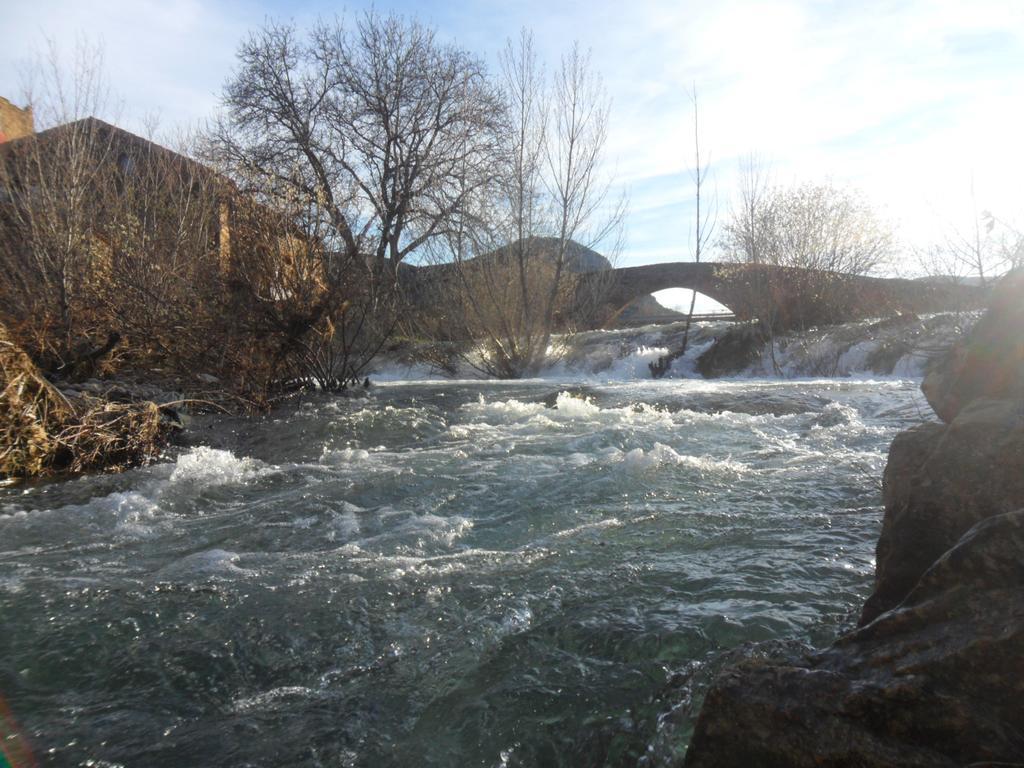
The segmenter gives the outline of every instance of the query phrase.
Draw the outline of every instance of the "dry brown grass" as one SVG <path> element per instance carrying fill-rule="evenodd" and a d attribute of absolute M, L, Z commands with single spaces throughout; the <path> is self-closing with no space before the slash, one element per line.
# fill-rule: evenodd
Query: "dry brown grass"
<path fill-rule="evenodd" d="M 25 353 L 11 339 L 5 327 L 0 323 L 0 480 L 99 470 L 118 470 L 144 463 L 156 457 L 168 438 L 170 430 L 154 403 L 111 403 L 102 399 L 84 396 L 69 399 L 47 381 Z"/>

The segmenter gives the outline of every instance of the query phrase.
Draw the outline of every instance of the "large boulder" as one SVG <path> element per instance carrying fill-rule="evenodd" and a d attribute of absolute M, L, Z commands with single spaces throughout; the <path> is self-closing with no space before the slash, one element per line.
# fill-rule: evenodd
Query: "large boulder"
<path fill-rule="evenodd" d="M 876 553 L 875 586 L 862 611 L 862 626 L 903 600 L 926 570 L 972 526 L 986 518 L 1024 507 L 1024 401 L 980 399 L 966 406 L 950 425 L 925 424 L 898 435 L 891 446 L 883 484 L 885 515 Z"/>
<path fill-rule="evenodd" d="M 976 398 L 1024 399 L 1024 269 L 1008 275 L 995 287 L 989 310 L 966 337 L 932 365 L 922 387 L 928 402 L 943 421 L 951 422 L 964 407 Z"/>
<path fill-rule="evenodd" d="M 745 370 L 757 360 L 763 352 L 766 339 L 764 333 L 757 324 L 739 324 L 731 327 L 723 334 L 715 340 L 713 344 L 697 358 L 696 367 L 699 373 L 706 378 L 715 378 L 736 375 Z"/>
<path fill-rule="evenodd" d="M 977 524 L 928 569 L 901 605 L 823 651 L 780 662 L 751 662 L 721 675 L 706 697 L 684 765 L 690 768 L 746 766 L 802 768 L 839 767 L 1006 765 L 1024 762 L 1024 611 L 1024 509 L 987 519 Z"/>

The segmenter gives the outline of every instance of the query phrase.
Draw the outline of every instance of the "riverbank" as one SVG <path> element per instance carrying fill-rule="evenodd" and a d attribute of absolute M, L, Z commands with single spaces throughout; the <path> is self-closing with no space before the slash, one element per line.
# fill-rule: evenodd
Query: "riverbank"
<path fill-rule="evenodd" d="M 9 483 L 22 479 L 100 470 L 119 470 L 145 463 L 157 457 L 181 423 L 175 413 L 150 401 L 131 398 L 125 390 L 125 398 L 114 398 L 110 392 L 93 391 L 86 388 L 61 390 L 49 381 L 21 349 L 14 344 L 0 324 L 0 483 Z"/>

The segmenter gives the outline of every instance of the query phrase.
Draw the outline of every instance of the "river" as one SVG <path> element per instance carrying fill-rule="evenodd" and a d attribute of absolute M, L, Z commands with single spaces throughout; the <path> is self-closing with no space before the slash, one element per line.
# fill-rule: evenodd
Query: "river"
<path fill-rule="evenodd" d="M 188 446 L 175 449 L 160 463 L 131 472 L 0 490 L 0 691 L 41 764 L 63 766 L 513 766 L 670 765 L 682 754 L 709 677 L 742 644 L 773 639 L 822 644 L 851 625 L 871 582 L 881 516 L 880 481 L 889 442 L 926 412 L 914 378 L 606 380 L 556 377 L 522 382 L 385 382 L 361 398 L 312 397 L 262 419 L 197 421 Z"/>

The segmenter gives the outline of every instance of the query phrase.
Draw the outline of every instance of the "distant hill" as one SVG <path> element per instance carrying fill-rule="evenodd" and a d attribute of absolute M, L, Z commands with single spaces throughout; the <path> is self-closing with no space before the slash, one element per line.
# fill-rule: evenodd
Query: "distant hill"
<path fill-rule="evenodd" d="M 566 268 L 572 272 L 579 273 L 599 271 L 612 268 L 611 262 L 603 255 L 570 239 L 566 248 Z M 535 237 L 530 239 L 530 244 L 535 253 L 541 256 L 547 256 L 554 262 L 558 250 L 559 240 L 553 237 Z M 480 261 L 504 259 L 517 251 L 518 241 L 475 258 Z"/>
<path fill-rule="evenodd" d="M 574 241 L 569 241 L 566 251 L 566 265 L 571 271 L 579 273 L 599 271 L 612 268 L 611 262 L 603 255 Z M 557 241 L 551 238 L 552 246 L 557 246 Z"/>
<path fill-rule="evenodd" d="M 655 323 L 666 323 L 684 319 L 686 315 L 661 305 L 651 294 L 639 298 L 630 304 L 617 318 L 613 327 L 633 327 Z M 566 269 L 574 273 L 596 272 L 610 269 L 614 266 L 604 255 L 575 241 L 569 241 L 566 250 Z M 552 260 L 556 257 L 559 240 L 553 237 L 534 237 L 531 244 L 539 255 L 549 255 Z M 473 260 L 485 263 L 492 260 L 503 260 L 511 257 L 516 252 L 516 244 L 512 244 L 478 256 Z M 406 269 L 418 269 L 409 265 L 402 265 Z"/>
<path fill-rule="evenodd" d="M 667 323 L 685 319 L 687 314 L 666 307 L 658 302 L 653 295 L 647 295 L 639 298 L 626 307 L 620 314 L 613 325 L 617 328 L 635 327 L 657 323 Z"/>

